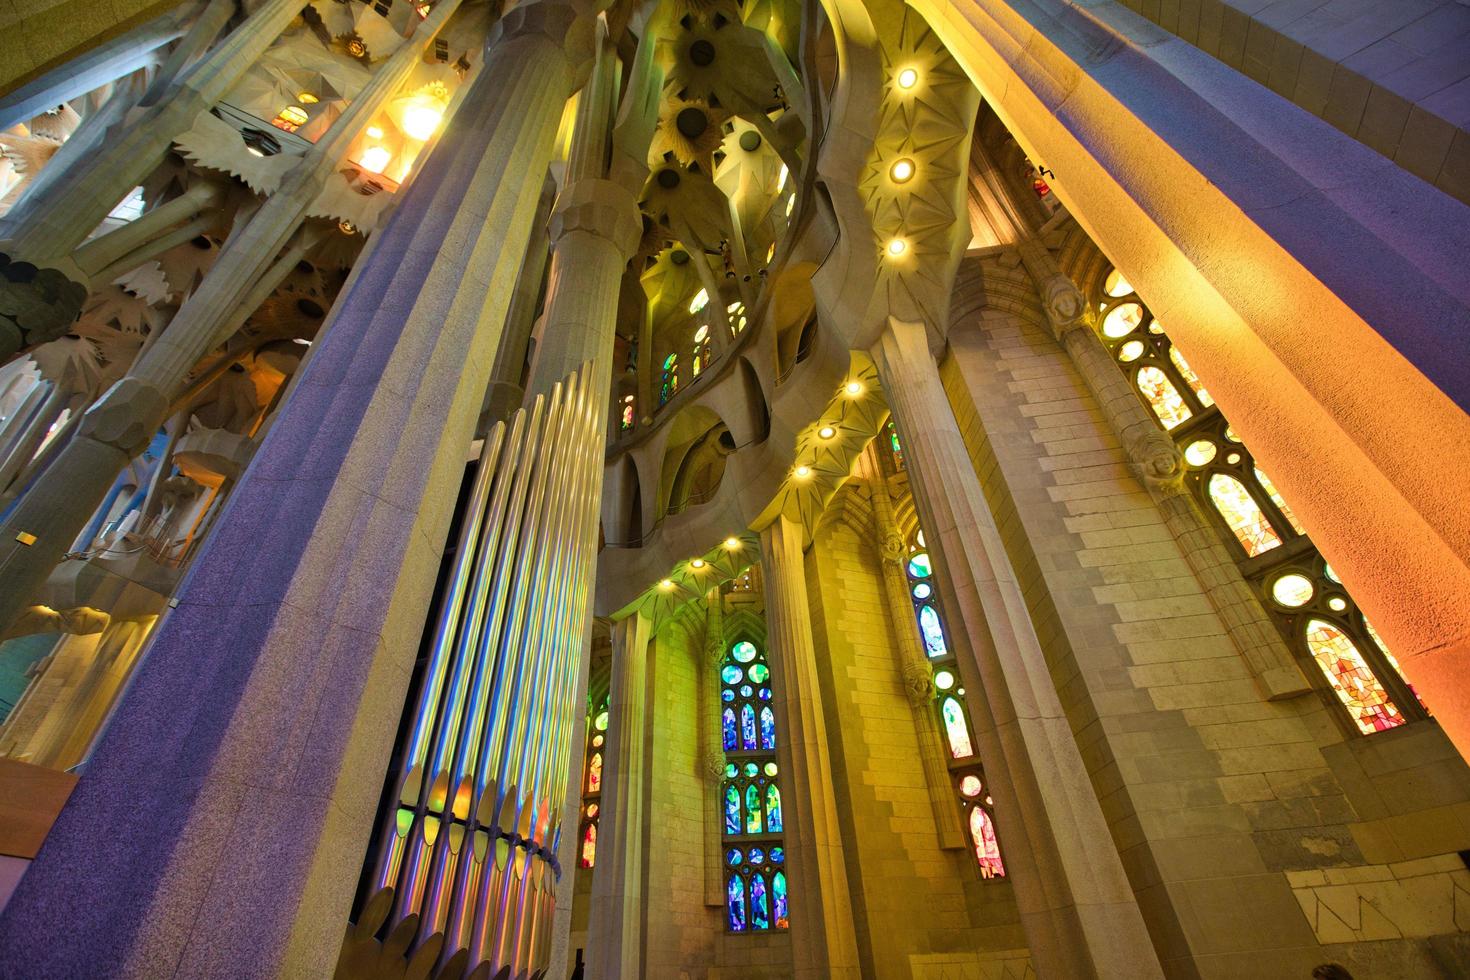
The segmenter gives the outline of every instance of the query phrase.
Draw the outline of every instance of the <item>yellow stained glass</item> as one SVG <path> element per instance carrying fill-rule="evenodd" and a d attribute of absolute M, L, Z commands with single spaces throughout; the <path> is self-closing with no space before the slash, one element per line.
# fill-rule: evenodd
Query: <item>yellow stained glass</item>
<path fill-rule="evenodd" d="M 1143 315 L 1142 307 L 1136 303 L 1124 303 L 1117 306 L 1107 314 L 1103 321 L 1102 330 L 1105 336 L 1116 339 L 1123 337 L 1134 331 L 1142 321 Z"/>
<path fill-rule="evenodd" d="M 1281 545 L 1282 541 L 1259 506 L 1240 481 L 1231 476 L 1217 473 L 1209 480 L 1209 496 L 1248 555 L 1253 557 Z"/>
<path fill-rule="evenodd" d="M 1319 618 L 1307 622 L 1306 637 L 1308 648 L 1338 697 L 1363 733 L 1368 734 L 1402 725 L 1404 719 L 1350 638 L 1336 626 Z"/>
<path fill-rule="evenodd" d="M 1110 297 L 1124 297 L 1135 291 L 1129 282 L 1118 270 L 1115 269 L 1109 273 L 1104 285 L 1104 290 Z"/>
<path fill-rule="evenodd" d="M 1145 347 L 1142 341 L 1136 340 L 1131 340 L 1122 345 L 1118 355 L 1120 361 L 1126 363 L 1131 362 L 1142 356 L 1145 351 Z"/>
<path fill-rule="evenodd" d="M 1293 608 L 1302 606 L 1312 598 L 1314 591 L 1311 581 L 1304 576 L 1296 573 L 1289 573 L 1278 578 L 1271 586 L 1273 598 L 1282 605 Z"/>
<path fill-rule="evenodd" d="M 1136 376 L 1136 384 L 1166 429 L 1173 429 L 1192 416 L 1192 412 L 1186 404 L 1175 386 L 1158 367 L 1146 366 L 1139 370 Z"/>
<path fill-rule="evenodd" d="M 1187 463 L 1193 466 L 1204 466 L 1214 459 L 1217 453 L 1217 446 L 1209 440 L 1195 440 L 1184 449 L 1184 456 Z"/>
<path fill-rule="evenodd" d="M 1295 530 L 1297 534 L 1306 534 L 1305 530 L 1266 474 L 1257 466 L 1254 473 L 1259 483 Z"/>
<path fill-rule="evenodd" d="M 1369 636 L 1392 667 L 1403 680 L 1423 708 L 1428 712 L 1428 708 L 1411 683 L 1409 683 L 1399 663 L 1378 634 L 1371 622 L 1364 616 L 1363 623 Z"/>
<path fill-rule="evenodd" d="M 1182 355 L 1177 346 L 1170 346 L 1169 357 L 1184 378 L 1199 400 L 1201 404 L 1207 407 L 1213 406 L 1214 400 L 1204 388 L 1198 377 Z"/>

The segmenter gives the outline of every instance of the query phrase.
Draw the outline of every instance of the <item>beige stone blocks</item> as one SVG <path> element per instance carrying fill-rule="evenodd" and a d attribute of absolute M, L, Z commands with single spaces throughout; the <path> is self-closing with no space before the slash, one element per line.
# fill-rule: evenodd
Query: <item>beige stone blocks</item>
<path fill-rule="evenodd" d="M 1286 873 L 1294 894 L 1321 944 L 1423 937 L 1470 931 L 1470 872 L 1457 854 L 1445 854 L 1407 862 Z"/>

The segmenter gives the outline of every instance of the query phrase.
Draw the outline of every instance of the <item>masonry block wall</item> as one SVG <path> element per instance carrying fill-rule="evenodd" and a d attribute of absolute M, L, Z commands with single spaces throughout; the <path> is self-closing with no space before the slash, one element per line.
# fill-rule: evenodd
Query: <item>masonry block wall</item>
<path fill-rule="evenodd" d="M 911 618 L 895 623 L 885 604 L 875 535 L 866 516 L 868 486 L 853 480 L 838 495 L 817 530 L 805 560 L 815 643 L 842 829 L 847 851 L 846 867 L 864 976 L 878 977 L 926 976 L 929 964 L 943 965 L 933 976 L 980 977 L 1003 959 L 1015 968 L 1010 975 L 1023 977 L 1029 957 L 1009 881 L 981 881 L 969 850 L 941 850 L 923 770 L 917 761 L 920 747 L 895 648 L 895 630 L 917 628 Z"/>
<path fill-rule="evenodd" d="M 1386 859 L 1404 845 L 1444 854 L 1470 844 L 1458 816 L 1470 778 L 1462 761 L 1444 758 L 1443 737 L 1431 723 L 1351 741 L 1321 699 L 1311 695 L 1274 703 L 1262 697 L 1080 377 L 1047 329 L 1029 282 L 1011 257 L 985 259 L 984 288 L 955 310 L 941 376 L 1022 586 L 1062 699 L 1163 963 L 1172 977 L 1306 976 L 1316 964 L 1335 960 L 1366 976 L 1455 976 L 1470 970 L 1469 916 L 1444 915 L 1444 903 L 1470 913 L 1470 872 L 1445 860 L 1395 866 Z M 1431 923 L 1452 927 L 1429 939 Z M 1382 796 L 1395 787 L 1394 813 Z"/>

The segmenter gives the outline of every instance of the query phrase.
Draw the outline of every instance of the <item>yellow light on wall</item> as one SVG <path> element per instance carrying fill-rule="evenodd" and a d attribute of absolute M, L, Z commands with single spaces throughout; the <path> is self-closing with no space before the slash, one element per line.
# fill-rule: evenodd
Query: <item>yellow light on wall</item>
<path fill-rule="evenodd" d="M 443 108 L 435 102 L 423 102 L 408 107 L 403 114 L 402 128 L 407 135 L 419 141 L 426 141 L 431 138 L 443 118 Z"/>
<path fill-rule="evenodd" d="M 366 128 L 365 133 L 366 136 L 371 139 L 381 139 L 383 136 L 383 130 L 379 127 L 375 125 Z"/>
<path fill-rule="evenodd" d="M 908 243 L 904 240 L 900 238 L 895 238 L 888 243 L 887 250 L 890 256 L 897 257 L 902 255 L 907 251 Z"/>
<path fill-rule="evenodd" d="M 917 71 L 912 68 L 905 68 L 898 73 L 897 82 L 899 88 L 905 90 L 911 89 L 917 84 L 919 76 Z"/>
<path fill-rule="evenodd" d="M 304 105 L 309 105 L 319 103 L 319 98 L 315 95 L 306 91 L 298 92 L 297 101 Z"/>
<path fill-rule="evenodd" d="M 381 146 L 372 146 L 365 150 L 358 161 L 364 169 L 376 174 L 381 174 L 387 166 L 391 159 L 391 153 L 385 148 Z"/>
<path fill-rule="evenodd" d="M 894 183 L 905 183 L 913 177 L 916 169 L 912 159 L 903 158 L 896 161 L 890 169 L 890 176 Z"/>

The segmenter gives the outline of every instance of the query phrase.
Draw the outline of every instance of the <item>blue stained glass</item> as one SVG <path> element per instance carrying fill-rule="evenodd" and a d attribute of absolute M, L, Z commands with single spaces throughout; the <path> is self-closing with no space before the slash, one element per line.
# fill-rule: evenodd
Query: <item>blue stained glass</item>
<path fill-rule="evenodd" d="M 754 777 L 758 772 L 758 766 L 752 762 L 747 762 L 744 766 L 744 772 L 747 777 Z"/>
<path fill-rule="evenodd" d="M 722 691 L 722 699 L 727 702 L 733 701 L 735 697 L 735 692 L 727 688 Z"/>
<path fill-rule="evenodd" d="M 739 692 L 742 697 L 749 698 L 753 693 L 753 688 L 748 684 L 746 685 L 742 685 Z"/>
<path fill-rule="evenodd" d="M 725 797 L 725 834 L 739 834 L 741 830 L 741 816 L 740 793 L 736 786 L 730 784 L 726 786 Z"/>
<path fill-rule="evenodd" d="M 729 926 L 732 931 L 744 931 L 746 927 L 746 915 L 745 898 L 743 882 L 739 876 L 731 876 L 727 884 L 727 907 Z"/>
<path fill-rule="evenodd" d="M 783 872 L 777 871 L 772 878 L 772 890 L 774 898 L 775 928 L 784 929 L 789 927 L 789 917 L 787 895 L 786 879 Z"/>
<path fill-rule="evenodd" d="M 931 563 L 927 553 L 921 552 L 912 556 L 908 564 L 908 572 L 911 577 L 918 579 L 927 578 L 931 573 Z"/>
<path fill-rule="evenodd" d="M 925 605 L 920 608 L 918 616 L 920 628 L 923 635 L 927 654 L 932 658 L 946 656 L 947 650 L 943 630 L 937 614 L 932 606 Z"/>
<path fill-rule="evenodd" d="M 932 589 L 930 585 L 921 582 L 913 586 L 912 590 L 912 594 L 915 598 L 920 600 L 928 598 L 932 593 Z"/>
<path fill-rule="evenodd" d="M 757 872 L 752 878 L 751 887 L 751 919 L 752 929 L 763 930 L 770 928 L 769 906 L 765 876 Z"/>
<path fill-rule="evenodd" d="M 734 709 L 727 707 L 722 714 L 723 746 L 726 751 L 738 749 L 738 739 Z"/>
<path fill-rule="evenodd" d="M 735 684 L 742 680 L 743 672 L 741 668 L 733 665 L 726 665 L 721 672 L 721 677 L 725 684 Z"/>
<path fill-rule="evenodd" d="M 736 660 L 742 663 L 748 663 L 755 659 L 757 655 L 757 651 L 754 645 L 747 641 L 742 641 L 735 644 L 732 649 L 732 653 Z"/>
<path fill-rule="evenodd" d="M 760 718 L 761 749 L 773 750 L 776 745 L 776 735 L 774 715 L 770 706 L 766 706 L 761 709 Z"/>
<path fill-rule="evenodd" d="M 742 863 L 742 852 L 738 849 L 732 849 L 727 852 L 727 863 L 731 866 L 736 866 Z M 751 856 L 754 857 L 754 851 Z"/>
<path fill-rule="evenodd" d="M 753 784 L 747 786 L 745 795 L 746 809 L 746 834 L 760 834 L 762 829 L 761 800 L 759 788 Z"/>
<path fill-rule="evenodd" d="M 765 857 L 763 849 L 759 847 L 753 847 L 750 851 L 750 860 L 752 864 L 758 864 L 764 861 Z"/>
<path fill-rule="evenodd" d="M 759 692 L 759 698 L 763 700 L 769 700 L 771 697 L 771 690 L 768 688 L 762 688 Z"/>
<path fill-rule="evenodd" d="M 781 832 L 783 828 L 780 793 L 776 784 L 772 783 L 766 787 L 766 820 L 768 832 L 773 833 Z"/>
<path fill-rule="evenodd" d="M 740 723 L 743 740 L 743 749 L 750 750 L 757 748 L 755 712 L 753 707 L 748 704 L 742 706 L 741 711 Z"/>
<path fill-rule="evenodd" d="M 779 864 L 783 862 L 784 858 L 784 848 L 780 846 L 773 846 L 770 850 L 769 858 L 772 863 Z"/>

